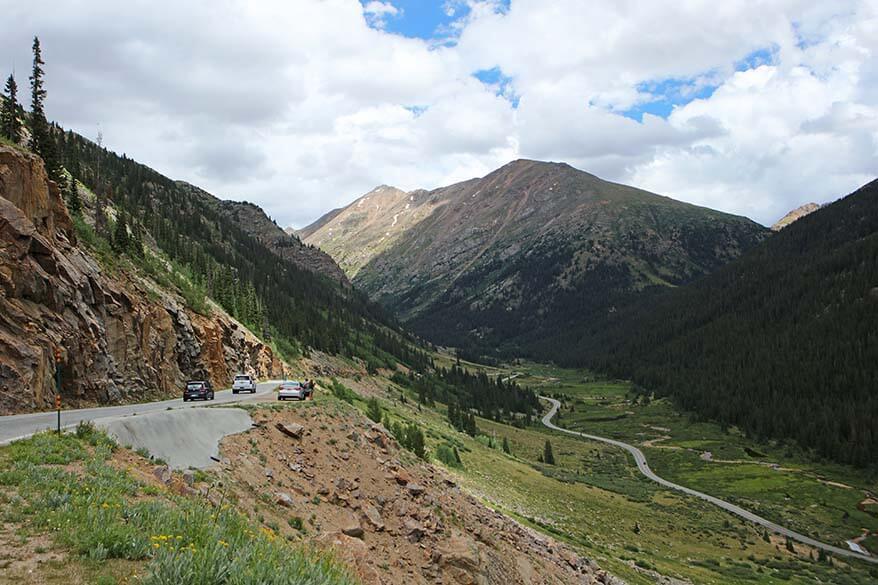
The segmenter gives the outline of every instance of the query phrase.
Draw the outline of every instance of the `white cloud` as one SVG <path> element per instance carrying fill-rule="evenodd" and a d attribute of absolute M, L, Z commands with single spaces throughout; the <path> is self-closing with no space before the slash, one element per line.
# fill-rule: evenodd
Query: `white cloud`
<path fill-rule="evenodd" d="M 391 17 L 402 24 L 407 16 L 393 2 L 341 0 L 285 2 L 113 2 L 103 0 L 77 5 L 38 0 L 25 3 L 0 0 L 5 18 L 0 23 L 0 53 L 26 86 L 31 34 L 40 34 L 47 63 L 48 113 L 62 124 L 94 137 L 100 123 L 108 146 L 145 162 L 172 177 L 187 180 L 224 197 L 256 201 L 282 223 L 303 224 L 381 183 L 428 188 L 482 174 L 518 156 L 565 161 L 602 176 L 769 222 L 800 202 L 834 199 L 873 177 L 878 164 L 878 13 L 875 0 L 841 0 L 830 3 L 790 0 L 580 2 L 576 0 L 513 0 L 507 10 L 493 0 L 450 0 L 443 5 L 450 15 L 463 15 L 436 40 L 408 38 L 381 31 Z M 640 123 L 621 114 L 655 99 L 670 78 L 679 81 L 670 91 L 689 100 L 709 85 L 713 94 L 677 107 L 667 119 L 646 114 Z M 472 73 L 499 68 L 504 84 L 481 84 Z M 768 51 L 768 59 L 751 58 L 746 68 L 739 64 L 757 51 Z"/>
<path fill-rule="evenodd" d="M 364 5 L 363 10 L 368 22 L 373 26 L 380 29 L 385 28 L 388 17 L 400 16 L 401 11 L 395 7 L 391 2 L 384 1 L 373 0 Z"/>

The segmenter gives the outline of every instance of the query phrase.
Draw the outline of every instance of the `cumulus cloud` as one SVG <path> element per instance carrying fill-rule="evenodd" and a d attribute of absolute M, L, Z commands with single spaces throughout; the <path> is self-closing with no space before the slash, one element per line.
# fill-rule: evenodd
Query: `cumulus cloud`
<path fill-rule="evenodd" d="M 810 200 L 827 201 L 872 178 L 878 165 L 878 14 L 874 0 L 840 0 L 830 3 L 790 0 L 580 2 L 576 0 L 448 0 L 443 7 L 452 21 L 439 26 L 430 40 L 387 33 L 409 17 L 391 1 L 305 0 L 298 2 L 188 2 L 95 0 L 84 5 L 35 0 L 26 3 L 1 1 L 0 64 L 17 68 L 20 85 L 26 85 L 31 35 L 41 36 L 46 62 L 49 116 L 93 138 L 100 123 L 106 144 L 171 176 L 197 184 L 222 197 L 254 200 L 281 222 L 300 226 L 381 183 L 429 188 L 483 174 L 516 157 L 566 161 L 601 176 L 770 223 L 792 207 Z M 666 111 L 649 109 L 660 102 Z"/>

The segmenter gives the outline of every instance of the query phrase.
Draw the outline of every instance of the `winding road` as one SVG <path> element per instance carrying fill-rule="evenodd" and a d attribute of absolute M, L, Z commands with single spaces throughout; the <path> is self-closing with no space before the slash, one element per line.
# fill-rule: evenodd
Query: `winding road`
<path fill-rule="evenodd" d="M 702 499 L 744 519 L 764 527 L 773 532 L 790 538 L 801 543 L 841 556 L 878 564 L 878 558 L 856 552 L 819 541 L 807 536 L 786 528 L 738 506 L 715 497 L 674 483 L 660 477 L 651 470 L 642 451 L 632 445 L 616 440 L 565 429 L 554 424 L 552 420 L 557 413 L 561 405 L 558 400 L 540 395 L 540 398 L 552 404 L 550 411 L 543 417 L 542 422 L 545 426 L 553 430 L 580 437 L 609 444 L 623 449 L 632 454 L 640 472 L 649 479 L 665 487 Z"/>
<path fill-rule="evenodd" d="M 244 401 L 265 399 L 277 385 L 279 381 L 268 381 L 257 384 L 257 392 L 253 394 L 248 393 L 234 394 L 229 390 L 216 391 L 214 401 L 199 401 L 183 402 L 181 397 L 164 401 L 72 410 L 61 410 L 61 425 L 64 429 L 74 427 L 81 421 L 97 421 L 101 419 L 122 417 L 155 412 L 169 409 L 188 408 L 225 404 Z M 55 411 L 5 416 L 0 417 L 0 445 L 7 444 L 17 439 L 25 438 L 46 429 L 55 429 L 57 424 L 57 415 Z"/>

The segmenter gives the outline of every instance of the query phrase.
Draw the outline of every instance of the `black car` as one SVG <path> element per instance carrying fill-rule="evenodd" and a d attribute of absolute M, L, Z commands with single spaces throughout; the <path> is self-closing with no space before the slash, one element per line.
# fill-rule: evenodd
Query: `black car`
<path fill-rule="evenodd" d="M 183 402 L 196 399 L 209 400 L 214 400 L 214 392 L 209 382 L 207 381 L 188 381 L 183 394 Z"/>

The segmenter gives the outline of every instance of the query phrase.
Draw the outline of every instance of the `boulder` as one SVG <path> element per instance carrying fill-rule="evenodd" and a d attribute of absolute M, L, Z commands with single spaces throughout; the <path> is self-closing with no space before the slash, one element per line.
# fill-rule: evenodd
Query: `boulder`
<path fill-rule="evenodd" d="M 403 528 L 402 532 L 410 543 L 417 543 L 422 539 L 425 533 L 423 526 L 418 522 L 411 518 L 406 518 L 403 524 Z"/>
<path fill-rule="evenodd" d="M 426 490 L 422 485 L 415 483 L 407 483 L 406 489 L 411 496 L 416 497 L 424 493 Z"/>
<path fill-rule="evenodd" d="M 161 465 L 153 468 L 153 475 L 160 481 L 165 484 L 169 484 L 171 482 L 172 476 L 170 469 L 167 465 Z"/>
<path fill-rule="evenodd" d="M 275 503 L 284 507 L 292 507 L 294 503 L 293 498 L 288 494 L 283 492 L 279 492 L 275 494 Z"/>
<path fill-rule="evenodd" d="M 351 513 L 344 516 L 340 524 L 340 529 L 342 533 L 348 536 L 356 538 L 362 538 L 364 531 L 357 517 L 352 513 Z"/>
<path fill-rule="evenodd" d="M 287 424 L 281 423 L 277 423 L 276 428 L 286 435 L 292 438 L 296 439 L 300 439 L 304 432 L 304 428 L 301 424 L 295 423 Z"/>
<path fill-rule="evenodd" d="M 371 503 L 365 503 L 362 508 L 363 515 L 367 522 L 375 531 L 380 532 L 385 529 L 385 525 L 379 512 Z"/>
<path fill-rule="evenodd" d="M 399 469 L 394 475 L 394 480 L 400 485 L 404 486 L 413 480 L 412 479 L 409 473 L 403 469 Z"/>

